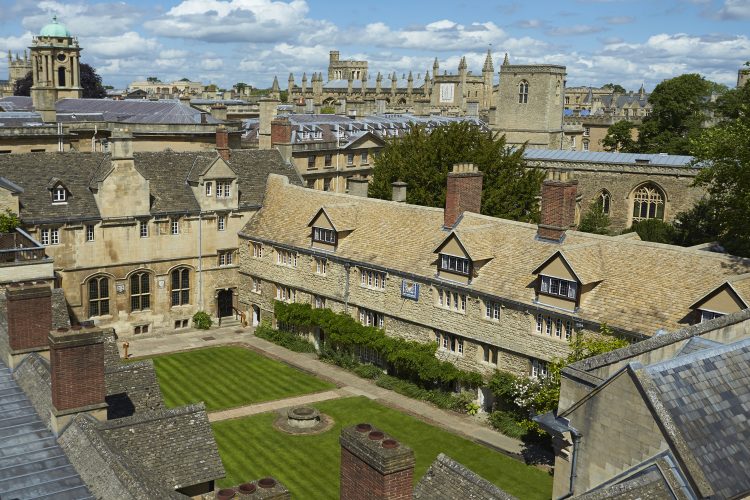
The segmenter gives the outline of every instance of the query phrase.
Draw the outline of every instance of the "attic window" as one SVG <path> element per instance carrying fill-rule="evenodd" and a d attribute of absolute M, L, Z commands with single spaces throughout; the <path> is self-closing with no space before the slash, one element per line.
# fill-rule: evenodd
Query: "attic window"
<path fill-rule="evenodd" d="M 451 272 L 468 276 L 470 273 L 470 263 L 469 259 L 442 254 L 440 254 L 440 270 Z"/>
<path fill-rule="evenodd" d="M 336 233 L 334 230 L 322 228 L 314 227 L 313 230 L 313 241 L 325 243 L 330 244 L 336 244 Z"/>
<path fill-rule="evenodd" d="M 53 188 L 52 193 L 52 199 L 53 203 L 65 203 L 67 199 L 67 194 L 65 188 L 59 184 Z"/>
<path fill-rule="evenodd" d="M 546 276 L 541 276 L 541 284 L 540 291 L 545 294 L 562 297 L 575 300 L 577 291 L 577 282 Z"/>

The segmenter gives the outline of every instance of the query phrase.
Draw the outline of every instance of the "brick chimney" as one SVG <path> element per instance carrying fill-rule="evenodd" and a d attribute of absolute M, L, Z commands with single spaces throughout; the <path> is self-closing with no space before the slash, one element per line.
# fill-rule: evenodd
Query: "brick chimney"
<path fill-rule="evenodd" d="M 483 175 L 472 163 L 461 163 L 453 165 L 453 171 L 448 174 L 447 181 L 446 204 L 444 214 L 444 227 L 449 228 L 453 227 L 465 211 L 477 213 L 480 213 L 481 206 L 482 186 Z"/>
<path fill-rule="evenodd" d="M 555 242 L 562 242 L 567 230 L 575 225 L 575 211 L 578 180 L 569 180 L 567 172 L 551 171 L 542 185 L 541 196 L 541 217 L 537 233 L 538 238 Z"/>
<path fill-rule="evenodd" d="M 392 201 L 404 203 L 406 202 L 407 187 L 407 183 L 401 181 L 397 181 L 392 183 Z"/>
<path fill-rule="evenodd" d="M 83 329 L 79 326 L 75 326 L 71 329 L 60 329 L 49 332 L 51 387 L 53 405 L 51 423 L 53 431 L 57 434 L 76 413 L 87 412 L 102 420 L 106 419 L 104 364 L 104 337 L 101 329 Z"/>
<path fill-rule="evenodd" d="M 355 426 L 343 429 L 340 436 L 341 454 L 340 485 L 340 500 L 363 500 L 367 499 L 386 500 L 411 500 L 413 496 L 413 474 L 415 459 L 412 450 L 368 424 L 359 424 Z"/>
<path fill-rule="evenodd" d="M 228 133 L 227 129 L 223 126 L 219 126 L 216 130 L 216 149 L 220 157 L 226 161 L 230 160 L 231 153 L 229 147 L 229 140 Z"/>
<path fill-rule="evenodd" d="M 272 145 L 283 144 L 289 143 L 291 141 L 292 125 L 288 117 L 277 117 L 271 121 L 271 139 Z"/>
<path fill-rule="evenodd" d="M 9 347 L 15 353 L 19 353 L 40 350 L 46 350 L 48 346 L 48 335 L 52 325 L 51 291 L 49 285 L 44 283 L 22 283 L 6 289 L 6 301 Z"/>

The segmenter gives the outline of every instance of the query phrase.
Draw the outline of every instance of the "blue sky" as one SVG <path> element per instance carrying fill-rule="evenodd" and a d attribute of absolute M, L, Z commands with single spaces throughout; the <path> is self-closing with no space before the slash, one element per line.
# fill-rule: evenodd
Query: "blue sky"
<path fill-rule="evenodd" d="M 82 60 L 96 67 L 106 83 L 121 88 L 134 80 L 157 75 L 163 82 L 184 77 L 225 86 L 241 81 L 261 87 L 269 87 L 275 74 L 284 88 L 291 71 L 299 81 L 303 72 L 326 71 L 329 50 L 340 50 L 342 58 L 368 59 L 371 74 L 412 71 L 422 77 L 437 56 L 442 70 L 456 71 L 460 57 L 466 55 L 470 70 L 480 72 L 486 51 L 491 46 L 496 72 L 505 51 L 513 63 L 546 63 L 566 65 L 569 86 L 617 83 L 635 91 L 643 82 L 649 90 L 661 80 L 694 71 L 714 80 L 734 87 L 738 67 L 750 59 L 750 0 L 604 0 L 479 2 L 448 0 L 413 1 L 235 0 L 128 0 L 120 2 L 85 0 L 69 2 L 54 1 L 0 0 L 0 49 L 18 51 L 30 45 L 31 37 L 56 13 L 84 47 Z M 7 75 L 6 58 L 0 59 L 0 75 Z"/>

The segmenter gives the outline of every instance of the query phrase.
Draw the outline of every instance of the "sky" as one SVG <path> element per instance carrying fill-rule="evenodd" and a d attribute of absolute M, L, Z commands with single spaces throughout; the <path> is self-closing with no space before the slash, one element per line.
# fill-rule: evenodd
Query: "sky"
<path fill-rule="evenodd" d="M 566 66 L 568 86 L 599 85 L 612 82 L 636 91 L 643 83 L 649 92 L 659 81 L 686 73 L 699 73 L 711 80 L 735 87 L 738 69 L 750 58 L 750 0 L 598 0 L 544 1 L 378 0 L 372 1 L 276 0 L 128 0 L 119 2 L 88 0 L 66 2 L 56 1 L 0 0 L 0 50 L 23 51 L 54 13 L 80 41 L 83 62 L 92 65 L 109 85 L 124 89 L 129 82 L 155 76 L 166 82 L 183 78 L 229 87 L 238 81 L 266 89 L 277 75 L 283 89 L 291 72 L 299 83 L 303 72 L 323 72 L 326 78 L 329 50 L 339 50 L 343 59 L 368 60 L 373 84 L 376 72 L 406 74 L 423 77 L 437 56 L 441 71 L 456 72 L 460 57 L 466 56 L 469 70 L 479 74 L 488 48 L 492 51 L 496 74 L 506 52 L 512 64 L 546 63 Z M 7 59 L 0 57 L 0 78 L 7 78 Z"/>

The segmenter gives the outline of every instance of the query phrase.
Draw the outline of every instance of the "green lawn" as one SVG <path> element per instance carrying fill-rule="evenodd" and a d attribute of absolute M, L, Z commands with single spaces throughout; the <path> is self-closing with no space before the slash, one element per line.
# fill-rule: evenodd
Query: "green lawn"
<path fill-rule="evenodd" d="M 368 421 L 414 449 L 416 458 L 415 481 L 420 479 L 437 455 L 443 452 L 509 493 L 524 499 L 550 499 L 553 479 L 546 473 L 503 455 L 362 397 L 356 397 L 315 403 L 315 407 L 335 420 L 335 426 L 323 434 L 308 436 L 294 436 L 275 430 L 272 425 L 277 413 L 268 413 L 240 419 L 217 422 L 212 425 L 227 475 L 225 479 L 219 481 L 219 486 L 229 486 L 271 475 L 278 479 L 290 489 L 293 498 L 326 499 L 338 498 L 340 454 L 338 438 L 342 427 Z"/>
<path fill-rule="evenodd" d="M 277 361 L 272 360 L 247 349 L 239 347 L 215 347 L 155 357 L 153 359 L 160 386 L 167 406 L 173 407 L 196 402 L 204 401 L 208 411 L 229 408 L 312 393 L 335 388 L 333 384 L 323 381 Z"/>

